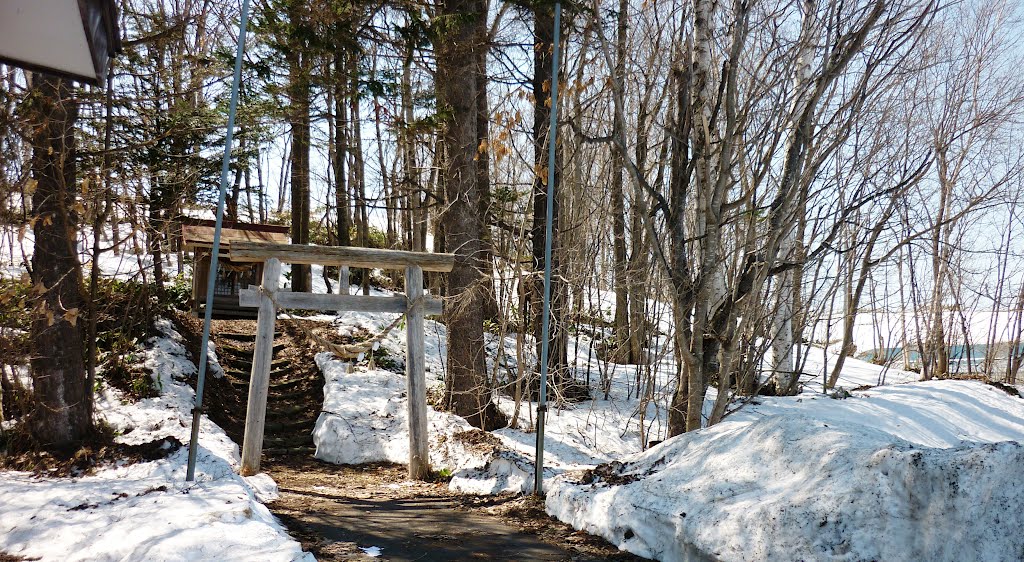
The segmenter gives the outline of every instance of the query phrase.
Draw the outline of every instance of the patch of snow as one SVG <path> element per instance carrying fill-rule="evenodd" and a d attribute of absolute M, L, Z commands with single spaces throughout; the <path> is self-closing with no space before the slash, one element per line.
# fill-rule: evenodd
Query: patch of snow
<path fill-rule="evenodd" d="M 404 376 L 384 370 L 368 370 L 360 367 L 349 373 L 348 363 L 334 359 L 330 353 L 319 353 L 315 360 L 326 378 L 324 407 L 316 423 L 313 434 L 316 458 L 338 464 L 358 464 L 374 462 L 407 463 L 409 458 L 408 405 Z M 494 438 L 472 427 L 463 418 L 428 407 L 428 429 L 431 467 L 436 470 L 447 469 L 453 474 L 453 488 L 475 493 L 495 493 L 503 491 L 524 491 L 532 480 L 532 463 Z"/>
<path fill-rule="evenodd" d="M 374 558 L 382 556 L 382 548 L 375 546 L 371 546 L 369 547 L 359 547 L 361 551 L 369 557 L 373 557 Z"/>
<path fill-rule="evenodd" d="M 1024 460 L 1024 402 L 982 383 L 945 381 L 873 389 L 844 400 L 776 398 L 743 411 L 743 415 L 707 429 L 677 437 L 615 465 L 584 483 L 577 474 L 556 478 L 545 501 L 548 512 L 575 527 L 599 535 L 638 555 L 663 560 L 707 559 L 742 560 L 812 559 L 817 560 L 1020 560 L 1024 555 L 1024 536 L 1018 532 L 1024 521 L 1024 488 L 1015 472 Z"/>
<path fill-rule="evenodd" d="M 277 488 L 266 474 L 244 479 L 234 473 L 239 463 L 238 448 L 218 426 L 202 416 L 195 482 L 185 482 L 187 455 L 186 446 L 160 460 L 100 469 L 93 475 L 77 478 L 38 478 L 22 472 L 0 472 L 0 552 L 46 560 L 233 560 L 312 561 L 312 555 L 305 553 L 259 500 L 271 498 Z M 173 437 L 185 444 L 189 439 L 194 391 L 184 382 L 197 372 L 170 321 L 158 320 L 157 327 L 164 335 L 150 340 L 143 359 L 162 389 L 159 396 L 128 405 L 114 389 L 105 388 L 97 399 L 96 410 L 120 433 L 116 440 L 131 445 Z"/>
<path fill-rule="evenodd" d="M 504 493 L 526 493 L 533 489 L 535 476 L 534 462 L 531 457 L 508 448 L 503 442 L 502 445 L 490 451 L 483 451 L 483 455 L 471 453 L 463 456 L 460 464 L 454 472 L 448 488 L 459 492 L 481 495 Z M 550 467 L 544 467 L 544 481 L 552 480 L 557 473 Z"/>
<path fill-rule="evenodd" d="M 207 342 L 207 352 L 208 370 L 210 374 L 216 378 L 224 378 L 224 373 L 223 369 L 219 363 L 219 359 L 216 350 L 215 342 L 212 339 Z"/>
<path fill-rule="evenodd" d="M 279 498 L 279 489 L 277 484 L 270 476 L 265 473 L 260 473 L 255 475 L 243 478 L 253 491 L 257 500 L 262 503 L 269 503 Z"/>

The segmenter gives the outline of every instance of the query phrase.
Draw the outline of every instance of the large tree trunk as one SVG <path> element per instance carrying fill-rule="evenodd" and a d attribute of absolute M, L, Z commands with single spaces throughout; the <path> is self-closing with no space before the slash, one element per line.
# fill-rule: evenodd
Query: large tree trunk
<path fill-rule="evenodd" d="M 445 148 L 444 181 L 446 205 L 442 218 L 446 248 L 456 255 L 454 268 L 448 275 L 448 295 L 452 302 L 446 306 L 448 342 L 448 375 L 446 381 L 446 405 L 455 413 L 465 418 L 476 427 L 491 429 L 495 424 L 486 375 L 483 330 L 483 304 L 487 279 L 483 257 L 481 203 L 476 156 L 479 142 L 477 101 L 479 81 L 473 72 L 466 69 L 478 69 L 477 56 L 486 23 L 486 3 L 479 0 L 445 0 L 440 3 L 440 17 L 451 23 L 435 44 L 437 62 L 436 87 L 438 108 L 446 115 L 441 138 Z"/>
<path fill-rule="evenodd" d="M 92 421 L 88 415 L 82 332 L 76 316 L 82 306 L 82 274 L 76 251 L 77 215 L 73 208 L 76 198 L 74 128 L 77 112 L 68 80 L 38 74 L 33 77 L 35 95 L 32 172 L 37 183 L 33 197 L 35 247 L 32 262 L 32 281 L 40 295 L 31 328 L 31 369 L 36 405 L 31 417 L 31 430 L 41 446 L 57 449 L 73 448 L 92 431 Z"/>
<path fill-rule="evenodd" d="M 291 236 L 293 244 L 308 244 L 310 228 L 310 115 L 309 70 L 308 55 L 302 52 L 299 47 L 303 42 L 293 38 L 293 47 L 287 54 L 289 73 L 289 82 L 288 87 L 292 138 L 291 143 Z M 299 264 L 292 264 L 291 271 L 292 290 L 296 292 L 305 292 L 311 289 L 311 269 L 309 265 Z M 302 4 L 296 0 L 292 0 L 289 5 L 289 18 L 293 28 L 299 25 L 303 18 Z"/>

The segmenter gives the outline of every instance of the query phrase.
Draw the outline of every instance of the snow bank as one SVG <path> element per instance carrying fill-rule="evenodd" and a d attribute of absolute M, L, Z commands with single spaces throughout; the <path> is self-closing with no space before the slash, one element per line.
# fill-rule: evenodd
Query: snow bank
<path fill-rule="evenodd" d="M 37 478 L 28 473 L 0 472 L 0 552 L 47 560 L 262 560 L 275 561 L 312 560 L 256 498 L 273 498 L 277 486 L 264 474 L 245 480 L 234 473 L 239 461 L 237 445 L 217 426 L 203 416 L 195 482 L 185 483 L 187 448 L 181 448 L 164 459 L 103 469 L 90 476 L 75 478 Z M 182 381 L 195 374 L 195 368 L 169 321 L 156 322 L 164 337 L 150 339 L 143 364 L 150 367 L 162 391 L 160 396 L 125 405 L 116 391 L 107 388 L 97 402 L 97 410 L 121 433 L 117 440 L 131 446 L 169 438 L 188 443 L 194 391 Z"/>
<path fill-rule="evenodd" d="M 325 403 L 314 429 L 313 437 L 316 448 L 315 458 L 338 464 L 356 464 L 378 462 L 408 463 L 409 451 L 408 415 L 405 376 L 387 371 L 359 369 L 348 373 L 347 363 L 333 359 L 331 353 L 319 353 L 315 359 L 325 377 Z M 453 476 L 453 488 L 472 493 L 495 493 L 505 491 L 524 491 L 530 488 L 533 476 L 532 462 L 507 448 L 498 438 L 472 427 L 463 418 L 428 407 L 428 428 L 431 467 L 435 470 L 448 470 Z"/>
<path fill-rule="evenodd" d="M 978 382 L 942 382 L 875 389 L 846 400 L 777 399 L 744 411 L 743 416 L 696 433 L 680 436 L 618 464 L 606 465 L 588 474 L 557 477 L 546 498 L 548 512 L 576 527 L 601 536 L 636 554 L 661 560 L 964 560 L 1024 560 L 1024 537 L 1019 531 L 1024 521 L 1024 486 L 1017 473 L 1024 460 L 1024 402 Z"/>
<path fill-rule="evenodd" d="M 405 377 L 385 370 L 358 370 L 348 373 L 348 363 L 334 360 L 330 353 L 318 353 L 315 359 L 325 377 L 325 403 L 314 429 L 313 438 L 317 449 L 316 458 L 339 464 L 357 464 L 373 462 L 408 463 L 409 446 L 407 424 L 407 401 L 405 395 Z M 431 464 L 437 464 L 441 452 L 441 435 L 449 435 L 454 431 L 467 431 L 472 427 L 460 418 L 444 415 L 429 409 L 428 414 L 429 433 L 433 441 L 431 449 Z"/>

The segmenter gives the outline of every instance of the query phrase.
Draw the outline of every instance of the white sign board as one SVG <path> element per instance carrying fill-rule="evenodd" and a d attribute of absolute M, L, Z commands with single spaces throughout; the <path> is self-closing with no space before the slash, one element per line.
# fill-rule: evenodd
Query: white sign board
<path fill-rule="evenodd" d="M 0 61 L 31 70 L 66 76 L 90 84 L 102 84 L 111 56 L 121 49 L 115 9 L 113 0 L 0 0 Z"/>

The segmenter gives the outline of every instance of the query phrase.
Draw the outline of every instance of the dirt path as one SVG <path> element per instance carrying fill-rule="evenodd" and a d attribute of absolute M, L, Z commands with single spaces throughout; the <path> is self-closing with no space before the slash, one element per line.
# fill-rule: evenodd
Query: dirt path
<path fill-rule="evenodd" d="M 601 539 L 576 531 L 546 515 L 540 502 L 530 497 L 517 496 L 477 497 L 451 493 L 444 483 L 406 482 L 406 467 L 393 465 L 335 466 L 312 460 L 279 460 L 266 468 L 280 486 L 280 498 L 268 505 L 301 543 L 321 561 L 371 560 L 364 549 L 379 548 L 379 560 L 436 562 L 465 560 L 554 561 L 643 560 L 618 550 Z"/>
<path fill-rule="evenodd" d="M 547 561 L 642 560 L 619 551 L 601 539 L 575 530 L 547 516 L 540 502 L 528 496 L 468 496 L 449 492 L 445 483 L 407 482 L 405 466 L 390 465 L 340 466 L 314 461 L 311 433 L 323 402 L 323 379 L 313 360 L 315 351 L 301 331 L 281 321 L 275 339 L 262 470 L 268 472 L 280 486 L 280 499 L 268 505 L 298 540 L 320 560 L 371 560 L 363 548 L 379 547 L 379 560 L 412 561 L 492 560 Z M 242 442 L 255 321 L 215 321 L 212 332 L 225 377 L 210 379 L 208 413 L 238 444 Z"/>

